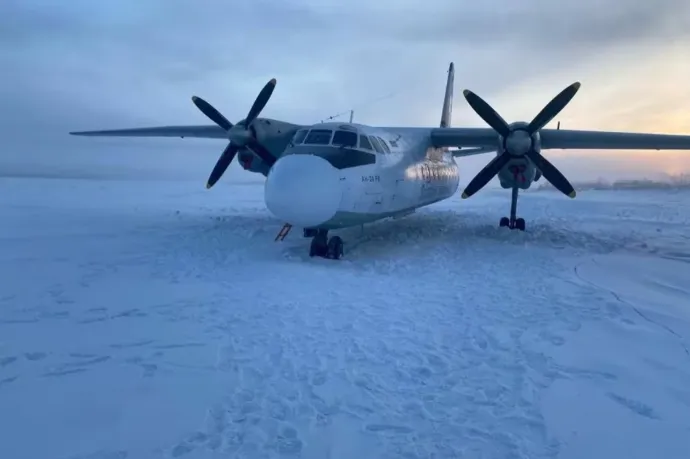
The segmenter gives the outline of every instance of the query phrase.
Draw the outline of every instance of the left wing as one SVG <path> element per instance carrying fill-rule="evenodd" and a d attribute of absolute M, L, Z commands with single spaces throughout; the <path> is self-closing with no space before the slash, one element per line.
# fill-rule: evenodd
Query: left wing
<path fill-rule="evenodd" d="M 626 149 L 635 150 L 690 150 L 690 135 L 677 135 L 638 133 L 549 129 L 544 129 L 540 131 L 542 149 L 595 149 L 622 150 Z M 432 128 L 430 134 L 433 145 L 437 147 L 484 147 L 489 151 L 495 151 L 498 143 L 498 135 L 492 128 Z"/>
<path fill-rule="evenodd" d="M 199 125 L 195 126 L 169 126 L 110 130 L 88 131 L 70 132 L 71 135 L 82 136 L 136 137 L 178 137 L 183 138 L 187 137 L 200 138 L 228 139 L 228 134 L 224 129 L 217 125 Z"/>

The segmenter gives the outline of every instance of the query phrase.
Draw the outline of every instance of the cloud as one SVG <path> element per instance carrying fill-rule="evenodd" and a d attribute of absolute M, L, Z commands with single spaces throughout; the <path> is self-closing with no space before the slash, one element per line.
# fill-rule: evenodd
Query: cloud
<path fill-rule="evenodd" d="M 309 124 L 354 107 L 356 120 L 370 124 L 437 125 L 448 61 L 456 61 L 455 124 L 484 125 L 461 99 L 461 88 L 470 87 L 489 100 L 508 119 L 530 119 L 553 95 L 576 78 L 584 81 L 583 90 L 563 115 L 569 126 L 587 129 L 617 124 L 621 129 L 656 122 L 659 129 L 670 124 L 682 129 L 683 103 L 690 104 L 690 93 L 673 93 L 671 87 L 690 78 L 690 68 L 681 57 L 689 52 L 690 6 L 686 0 L 659 0 L 650 3 L 615 0 L 554 1 L 550 0 L 488 0 L 472 2 L 454 0 L 400 1 L 253 0 L 245 2 L 220 0 L 117 0 L 53 2 L 45 0 L 5 0 L 0 8 L 0 59 L 4 61 L 0 133 L 5 141 L 5 161 L 40 164 L 83 163 L 91 167 L 137 161 L 152 169 L 175 153 L 175 161 L 194 162 L 193 173 L 210 168 L 223 147 L 220 142 L 171 139 L 156 140 L 71 138 L 65 133 L 73 130 L 151 125 L 208 123 L 189 101 L 194 93 L 214 103 L 231 121 L 243 118 L 266 80 L 277 76 L 278 86 L 263 115 Z M 477 170 L 487 158 L 465 160 Z M 668 104 L 675 104 L 667 117 Z"/>

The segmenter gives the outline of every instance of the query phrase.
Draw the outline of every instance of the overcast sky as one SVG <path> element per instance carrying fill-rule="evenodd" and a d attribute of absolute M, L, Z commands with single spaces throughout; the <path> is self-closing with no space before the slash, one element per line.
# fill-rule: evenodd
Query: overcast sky
<path fill-rule="evenodd" d="M 203 183 L 224 146 L 223 141 L 178 139 L 102 139 L 69 137 L 67 131 L 177 124 L 205 124 L 209 121 L 190 103 L 193 93 L 206 98 L 234 122 L 244 117 L 262 86 L 274 76 L 278 86 L 262 115 L 306 124 L 354 108 L 356 121 L 368 124 L 438 126 L 448 62 L 457 64 L 453 125 L 484 126 L 463 99 L 461 90 L 468 87 L 486 98 L 507 120 L 529 120 L 560 90 L 578 79 L 584 86 L 558 119 L 568 128 L 690 133 L 690 3 L 686 0 L 415 0 L 337 0 L 1 0 L 0 5 L 0 132 L 4 144 L 0 153 L 0 167 L 7 169 L 29 166 L 44 169 L 78 168 L 85 171 L 171 171 L 196 177 Z M 658 153 L 546 152 L 573 180 L 597 177 L 642 176 L 657 173 L 690 172 L 690 152 Z M 467 181 L 490 157 L 463 159 Z M 231 175 L 248 178 L 237 169 Z"/>

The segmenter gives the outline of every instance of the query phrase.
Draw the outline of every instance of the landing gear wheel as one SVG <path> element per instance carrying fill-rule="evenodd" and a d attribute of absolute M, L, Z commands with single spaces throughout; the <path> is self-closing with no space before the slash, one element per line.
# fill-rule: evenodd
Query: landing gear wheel
<path fill-rule="evenodd" d="M 329 251 L 329 245 L 327 239 L 327 234 L 322 232 L 316 234 L 312 239 L 310 247 L 309 256 L 312 257 L 316 256 L 323 257 L 327 256 Z"/>
<path fill-rule="evenodd" d="M 525 220 L 522 218 L 517 218 L 514 225 L 514 229 L 518 229 L 520 231 L 525 231 Z"/>
<path fill-rule="evenodd" d="M 521 231 L 525 231 L 525 220 L 522 218 L 517 218 L 512 223 L 508 217 L 502 217 L 498 226 L 503 227 L 507 227 L 511 229 L 516 229 Z"/>
<path fill-rule="evenodd" d="M 333 236 L 328 242 L 327 253 L 327 257 L 331 259 L 335 259 L 336 260 L 341 258 L 343 254 L 343 247 L 344 245 L 342 239 L 338 236 Z"/>
<path fill-rule="evenodd" d="M 505 217 L 501 218 L 499 225 L 501 227 L 507 227 L 511 229 L 511 230 L 516 229 L 521 231 L 525 231 L 525 219 L 516 217 L 518 196 L 518 191 L 519 191 L 517 187 L 513 187 L 512 192 L 510 217 Z"/>

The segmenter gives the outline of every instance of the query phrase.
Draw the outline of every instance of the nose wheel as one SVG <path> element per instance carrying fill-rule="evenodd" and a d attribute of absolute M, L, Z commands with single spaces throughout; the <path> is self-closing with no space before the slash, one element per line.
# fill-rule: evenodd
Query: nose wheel
<path fill-rule="evenodd" d="M 312 257 L 318 256 L 319 257 L 331 259 L 340 259 L 343 255 L 343 247 L 344 245 L 342 239 L 338 236 L 334 236 L 329 239 L 327 230 L 317 230 L 316 235 L 313 236 L 310 246 L 309 256 Z"/>
<path fill-rule="evenodd" d="M 519 190 L 516 186 L 512 188 L 511 206 L 511 210 L 510 217 L 505 217 L 501 218 L 499 225 L 501 227 L 507 227 L 511 229 L 516 229 L 520 231 L 525 231 L 525 219 L 516 217 L 518 194 Z"/>
<path fill-rule="evenodd" d="M 525 220 L 522 218 L 516 218 L 513 222 L 507 217 L 502 217 L 498 226 L 502 227 L 506 227 L 512 229 L 516 229 L 521 231 L 525 231 Z"/>

